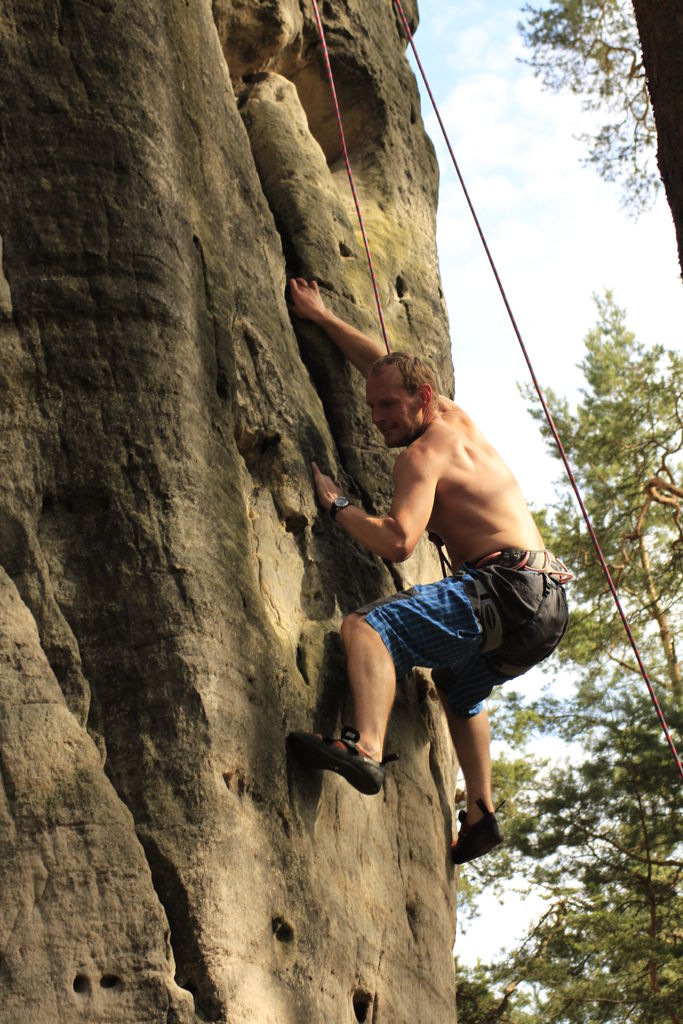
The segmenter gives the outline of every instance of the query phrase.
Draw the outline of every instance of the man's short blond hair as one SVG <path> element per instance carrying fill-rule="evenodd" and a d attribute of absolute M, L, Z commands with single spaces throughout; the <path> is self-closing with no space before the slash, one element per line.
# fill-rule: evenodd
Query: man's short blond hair
<path fill-rule="evenodd" d="M 404 352 L 393 352 L 376 360 L 372 365 L 370 371 L 370 376 L 377 376 L 385 367 L 394 365 L 398 368 L 403 386 L 411 395 L 415 395 L 423 384 L 430 385 L 432 392 L 432 400 L 431 405 L 435 410 L 438 406 L 440 395 L 439 388 L 435 374 L 428 364 L 418 357 Z"/>

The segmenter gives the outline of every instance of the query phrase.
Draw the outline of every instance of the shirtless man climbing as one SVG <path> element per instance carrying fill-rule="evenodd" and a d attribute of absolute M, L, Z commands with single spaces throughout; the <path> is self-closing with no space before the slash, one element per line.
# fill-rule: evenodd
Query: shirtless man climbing
<path fill-rule="evenodd" d="M 409 558 L 425 529 L 441 538 L 456 575 L 373 603 L 346 617 L 341 625 L 356 724 L 335 741 L 305 732 L 290 733 L 289 742 L 298 758 L 309 767 L 335 770 L 363 793 L 378 793 L 385 775 L 381 756 L 398 678 L 416 665 L 432 668 L 466 785 L 467 809 L 460 814 L 461 828 L 450 853 L 455 864 L 483 855 L 503 840 L 493 811 L 488 717 L 482 703 L 495 685 L 528 669 L 553 651 L 566 629 L 567 613 L 563 584 L 571 577 L 561 562 L 545 551 L 543 541 L 513 475 L 464 411 L 439 393 L 435 375 L 423 361 L 399 352 L 386 357 L 381 347 L 332 313 L 323 303 L 316 283 L 297 278 L 290 281 L 290 307 L 295 316 L 317 324 L 366 379 L 366 395 L 373 421 L 390 448 L 403 448 L 394 465 L 394 498 L 387 515 L 373 516 L 348 501 L 337 483 L 312 464 L 318 503 L 347 534 L 379 556 L 397 563 Z"/>

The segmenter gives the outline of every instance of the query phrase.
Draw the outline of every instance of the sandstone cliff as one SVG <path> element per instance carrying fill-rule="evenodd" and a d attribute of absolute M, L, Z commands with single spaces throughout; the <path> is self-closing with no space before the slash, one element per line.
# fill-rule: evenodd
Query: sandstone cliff
<path fill-rule="evenodd" d="M 291 728 L 335 729 L 344 718 L 343 655 L 337 633 L 342 615 L 368 600 L 439 572 L 430 552 L 391 567 L 349 542 L 315 506 L 308 469 L 313 456 L 370 510 L 386 507 L 391 460 L 368 422 L 359 375 L 309 326 L 294 333 L 284 298 L 289 273 L 317 277 L 331 306 L 366 331 L 377 332 L 372 293 L 342 165 L 310 6 L 302 0 L 7 0 L 0 11 L 0 400 L 0 1006 L 6 1023 L 223 1021 L 232 1024 L 393 1024 L 455 1021 L 451 950 L 455 921 L 455 879 L 446 854 L 453 827 L 454 762 L 433 689 L 420 675 L 401 683 L 387 746 L 401 755 L 380 797 L 363 798 L 337 777 L 306 778 L 287 758 L 284 737 Z M 452 384 L 434 238 L 437 172 L 391 0 L 346 0 L 321 5 L 393 346 L 422 352 L 437 366 L 445 390 Z"/>

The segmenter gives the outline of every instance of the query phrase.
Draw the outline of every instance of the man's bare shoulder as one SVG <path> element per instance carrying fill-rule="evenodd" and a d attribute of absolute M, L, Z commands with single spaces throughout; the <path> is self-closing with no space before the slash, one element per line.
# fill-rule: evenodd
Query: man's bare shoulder
<path fill-rule="evenodd" d="M 450 427 L 469 439 L 479 442 L 485 442 L 485 438 L 473 420 L 465 410 L 450 399 L 440 395 L 439 402 L 439 413 L 444 422 Z"/>
<path fill-rule="evenodd" d="M 394 477 L 403 475 L 426 476 L 430 475 L 435 471 L 434 456 L 435 447 L 433 438 L 427 432 L 411 442 L 409 446 L 403 449 L 398 456 L 394 464 Z"/>

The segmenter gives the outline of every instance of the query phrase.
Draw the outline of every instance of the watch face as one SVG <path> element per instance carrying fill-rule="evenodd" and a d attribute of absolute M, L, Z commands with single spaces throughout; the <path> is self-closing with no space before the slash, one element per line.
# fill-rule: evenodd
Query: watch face
<path fill-rule="evenodd" d="M 339 510 L 343 509 L 349 506 L 350 502 L 345 496 L 340 496 L 335 498 L 330 508 L 330 513 L 334 519 Z"/>

